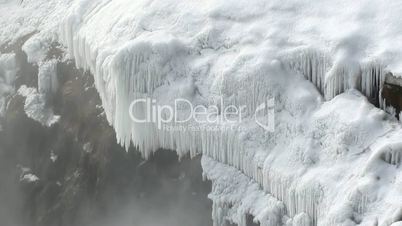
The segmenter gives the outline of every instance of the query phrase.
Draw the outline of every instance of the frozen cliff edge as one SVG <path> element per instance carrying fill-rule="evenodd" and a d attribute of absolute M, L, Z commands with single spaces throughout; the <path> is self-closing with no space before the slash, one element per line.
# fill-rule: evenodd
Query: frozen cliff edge
<path fill-rule="evenodd" d="M 401 145 L 402 129 L 400 123 L 370 103 L 367 99 L 377 98 L 385 74 L 391 72 L 397 75 L 402 72 L 401 21 L 399 14 L 402 6 L 398 1 L 385 2 L 379 1 L 321 1 L 317 3 L 293 1 L 284 2 L 242 1 L 131 1 L 127 0 L 105 1 L 69 1 L 67 17 L 53 30 L 54 20 L 48 28 L 67 49 L 71 58 L 75 59 L 77 66 L 92 72 L 109 123 L 115 128 L 118 141 L 126 147 L 134 144 L 146 158 L 159 148 L 176 150 L 179 156 L 203 154 L 204 175 L 214 182 L 211 198 L 214 202 L 213 219 L 216 226 L 231 222 L 245 226 L 247 214 L 253 215 L 261 225 L 327 226 L 372 225 L 398 225 L 402 219 L 402 200 Z M 146 97 L 156 99 L 159 104 L 171 104 L 177 97 L 189 100 L 194 104 L 207 106 L 217 104 L 221 109 L 232 104 L 245 106 L 247 113 L 240 124 L 216 123 L 222 130 L 200 130 L 172 131 L 160 129 L 156 123 L 134 123 L 127 112 L 134 100 Z M 268 132 L 256 124 L 252 114 L 260 105 L 271 99 L 275 100 L 275 132 Z M 146 106 L 138 106 L 131 110 L 140 115 L 145 115 Z M 191 121 L 184 128 L 209 126 Z"/>

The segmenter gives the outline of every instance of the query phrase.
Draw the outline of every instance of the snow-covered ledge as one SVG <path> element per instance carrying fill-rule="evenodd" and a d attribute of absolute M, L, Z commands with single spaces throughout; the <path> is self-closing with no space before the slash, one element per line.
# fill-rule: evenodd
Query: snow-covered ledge
<path fill-rule="evenodd" d="M 345 225 L 398 225 L 402 219 L 402 174 L 399 169 L 402 149 L 402 129 L 400 123 L 371 104 L 366 98 L 377 98 L 387 71 L 402 72 L 402 20 L 400 16 L 402 4 L 397 1 L 336 1 L 325 0 L 320 2 L 239 0 L 219 1 L 185 1 L 77 0 L 64 3 L 52 1 L 46 6 L 55 9 L 41 20 L 35 15 L 25 15 L 40 32 L 34 38 L 62 42 L 78 66 L 92 72 L 109 123 L 115 128 L 118 141 L 127 148 L 133 144 L 147 157 L 160 148 L 177 150 L 178 156 L 203 154 L 204 175 L 214 182 L 211 198 L 214 202 L 213 218 L 215 226 L 224 225 L 227 221 L 245 225 L 245 214 L 252 214 L 261 225 L 289 225 L 298 226 Z M 154 98 L 157 104 L 170 105 L 178 98 L 188 100 L 192 105 L 217 106 L 221 110 L 230 105 L 243 106 L 246 111 L 239 123 L 217 122 L 210 124 L 189 121 L 179 130 L 160 129 L 157 123 L 135 123 L 130 116 L 129 109 L 137 115 L 146 115 L 146 106 L 129 107 L 138 98 Z M 274 131 L 267 130 L 256 121 L 254 114 L 263 103 L 267 103 L 274 99 Z M 36 2 L 24 1 L 25 11 L 33 4 L 32 9 L 41 10 Z M 61 23 L 55 23 L 66 7 L 68 12 Z M 182 108 L 177 114 L 183 115 L 190 109 Z M 209 126 L 219 126 L 218 130 L 202 129 Z M 271 115 L 268 110 L 260 118 Z"/>

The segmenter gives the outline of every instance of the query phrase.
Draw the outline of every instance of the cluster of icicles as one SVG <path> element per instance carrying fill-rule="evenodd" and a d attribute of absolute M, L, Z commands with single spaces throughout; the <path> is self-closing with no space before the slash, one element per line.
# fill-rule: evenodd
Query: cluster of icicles
<path fill-rule="evenodd" d="M 378 107 L 384 110 L 388 113 L 399 118 L 402 122 L 402 112 L 398 113 L 394 107 L 387 103 L 386 99 L 381 96 L 384 83 L 387 77 L 391 77 L 393 76 L 391 72 L 387 71 L 384 65 L 376 60 L 360 63 L 357 75 L 354 75 L 354 81 L 350 82 L 351 73 L 357 73 L 345 68 L 336 68 L 335 72 L 331 72 L 332 60 L 327 54 L 311 50 L 307 50 L 285 56 L 284 60 L 289 68 L 302 74 L 305 78 L 313 83 L 324 97 L 329 100 L 351 88 L 355 88 L 365 95 L 369 101 Z"/>
<path fill-rule="evenodd" d="M 291 186 L 293 180 L 270 169 L 262 168 L 253 161 L 254 156 L 245 150 L 241 137 L 241 133 L 236 130 L 227 130 L 209 131 L 201 130 L 197 131 L 187 130 L 168 131 L 158 129 L 156 123 L 136 123 L 131 120 L 127 112 L 132 101 L 139 98 L 152 96 L 152 92 L 164 81 L 164 70 L 157 65 L 163 60 L 159 55 L 151 51 L 148 43 L 138 43 L 127 48 L 126 52 L 120 53 L 113 58 L 99 55 L 91 49 L 85 38 L 71 36 L 72 29 L 68 23 L 61 28 L 61 39 L 75 59 L 77 66 L 91 71 L 94 75 L 95 86 L 99 92 L 108 120 L 115 128 L 118 141 L 127 148 L 132 145 L 138 148 L 147 159 L 153 152 L 161 148 L 175 150 L 180 157 L 189 153 L 191 157 L 201 154 L 209 157 L 216 161 L 235 168 L 258 183 L 264 191 L 268 193 L 284 204 L 284 208 L 278 212 L 291 218 L 303 215 L 297 226 L 314 226 L 319 225 L 319 220 L 323 213 L 320 212 L 320 201 L 325 192 L 319 185 L 306 188 Z M 282 62 L 291 69 L 303 74 L 307 79 L 313 83 L 326 99 L 330 99 L 351 87 L 347 81 L 348 69 L 338 70 L 336 74 L 328 76 L 327 73 L 332 64 L 330 58 L 324 54 L 313 51 L 302 51 L 283 58 Z M 376 99 L 381 89 L 385 73 L 383 68 L 380 64 L 372 63 L 362 64 L 356 88 L 368 97 Z M 268 96 L 268 91 L 264 89 L 265 85 L 260 83 L 245 84 L 253 88 L 253 95 L 247 96 L 238 96 L 235 100 L 246 104 L 247 108 L 255 109 L 255 103 L 259 103 Z M 214 202 L 214 225 L 220 226 L 225 224 L 223 220 L 227 204 Z M 270 218 L 269 222 L 259 222 L 263 225 L 279 226 L 283 224 L 280 217 Z M 133 108 L 138 115 L 145 114 L 145 106 Z M 400 161 L 400 157 L 384 157 L 393 162 Z M 245 226 L 244 221 L 237 223 Z M 362 204 L 358 209 L 365 209 Z M 168 48 L 168 46 L 160 46 L 159 48 Z M 226 89 L 234 90 L 232 86 Z"/>
<path fill-rule="evenodd" d="M 353 83 L 349 80 L 351 71 L 347 68 L 336 68 L 335 73 L 330 71 L 333 63 L 331 58 L 325 53 L 312 50 L 304 50 L 285 57 L 284 60 L 287 64 L 289 68 L 303 74 L 306 79 L 312 82 L 326 99 L 329 100 L 351 88 L 355 88 L 362 92 L 367 98 L 373 102 L 378 102 L 380 93 L 385 80 L 386 72 L 384 65 L 376 61 L 365 62 L 360 64 L 358 73 Z"/>

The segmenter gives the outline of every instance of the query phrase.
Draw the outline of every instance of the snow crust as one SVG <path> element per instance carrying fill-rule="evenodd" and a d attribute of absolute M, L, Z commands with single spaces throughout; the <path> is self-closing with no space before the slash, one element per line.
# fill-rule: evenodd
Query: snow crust
<path fill-rule="evenodd" d="M 1 42 L 34 31 L 40 31 L 35 35 L 36 41 L 28 42 L 24 48 L 33 61 L 39 61 L 44 57 L 41 52 L 33 54 L 50 40 L 61 42 L 79 67 L 91 71 L 109 123 L 115 128 L 118 141 L 127 148 L 131 145 L 137 146 L 146 159 L 160 148 L 176 150 L 179 156 L 203 154 L 204 175 L 213 181 L 213 190 L 210 197 L 214 202 L 212 217 L 216 226 L 225 225 L 227 221 L 245 225 L 245 216 L 250 213 L 261 225 L 328 226 L 373 225 L 387 226 L 399 224 L 402 199 L 401 146 L 402 129 L 400 123 L 368 102 L 367 98 L 375 98 L 381 89 L 385 74 L 390 72 L 397 76 L 402 73 L 402 16 L 402 4 L 398 1 L 361 0 L 353 1 L 262 1 L 256 0 L 202 1 L 133 1 L 125 0 L 25 1 L 21 5 L 9 0 L 1 5 L 1 12 L 14 11 L 22 24 L 2 20 Z M 178 131 L 162 130 L 154 123 L 135 123 L 130 118 L 128 112 L 131 102 L 142 97 L 151 97 L 165 105 L 178 98 L 185 98 L 193 103 L 208 106 L 219 102 L 220 97 L 226 101 L 219 108 L 233 104 L 245 106 L 246 112 L 244 120 L 240 124 L 214 123 L 220 130 L 192 130 L 188 128 L 212 126 L 191 121 Z M 257 125 L 251 113 L 270 98 L 275 100 L 275 132 L 271 133 Z M 19 92 L 31 99 L 26 106 L 35 118 L 45 117 L 39 120 L 48 124 L 54 117 L 41 111 L 43 105 L 40 94 L 26 87 Z M 136 114 L 145 115 L 146 105 L 133 108 Z M 43 90 L 51 90 L 54 84 L 45 80 Z M 45 75 L 52 68 L 42 67 Z M 189 109 L 181 109 L 181 115 Z M 50 9 L 46 13 L 42 7 Z"/>

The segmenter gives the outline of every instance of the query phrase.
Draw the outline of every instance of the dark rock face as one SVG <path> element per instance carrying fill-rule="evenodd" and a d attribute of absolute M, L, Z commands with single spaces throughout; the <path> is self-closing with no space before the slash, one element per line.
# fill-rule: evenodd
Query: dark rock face
<path fill-rule="evenodd" d="M 398 78 L 393 76 L 393 75 L 388 74 L 385 80 L 385 83 L 382 90 L 382 97 L 385 101 L 385 106 L 391 106 L 395 109 L 396 117 L 399 118 L 399 115 L 402 109 L 402 78 Z"/>
<path fill-rule="evenodd" d="M 211 189 L 210 183 L 202 180 L 200 158 L 186 159 L 179 162 L 175 153 L 168 151 L 159 151 L 148 161 L 144 161 L 136 150 L 131 149 L 127 152 L 116 142 L 114 130 L 109 126 L 99 105 L 100 100 L 94 87 L 91 75 L 76 69 L 72 62 L 58 64 L 59 91 L 49 101 L 48 105 L 52 107 L 55 113 L 61 116 L 60 121 L 49 128 L 43 126 L 26 116 L 23 108 L 24 98 L 18 95 L 11 97 L 5 118 L 1 121 L 3 129 L 0 134 L 0 225 L 19 226 L 89 226 L 93 225 L 100 226 L 150 226 L 168 225 L 183 226 L 203 226 L 212 225 L 211 216 L 211 202 L 206 198 Z M 31 75 L 37 73 L 37 67 L 27 64 L 25 55 L 15 47 L 20 62 L 25 69 L 20 72 L 17 81 L 18 85 L 33 86 L 38 81 Z M 40 178 L 34 181 L 25 181 L 20 179 L 29 173 Z M 61 52 L 55 47 L 53 58 Z"/>

